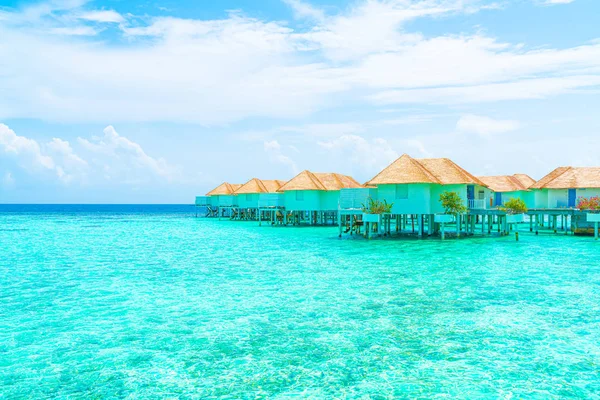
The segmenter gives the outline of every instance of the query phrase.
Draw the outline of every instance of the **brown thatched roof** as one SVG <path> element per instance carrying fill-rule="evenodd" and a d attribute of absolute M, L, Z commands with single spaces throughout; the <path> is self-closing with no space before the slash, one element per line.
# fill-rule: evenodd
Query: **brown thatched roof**
<path fill-rule="evenodd" d="M 206 194 L 207 196 L 222 195 L 230 195 L 235 194 L 233 193 L 243 185 L 240 184 L 232 184 L 225 182 L 220 185 Z"/>
<path fill-rule="evenodd" d="M 534 184 L 536 183 L 535 179 L 526 174 L 514 174 L 513 177 L 519 180 L 520 183 L 524 186 L 528 188 L 529 188 Z"/>
<path fill-rule="evenodd" d="M 422 183 L 433 183 L 445 185 L 454 184 L 474 184 L 487 186 L 477 178 L 463 169 L 452 161 L 446 158 L 428 159 L 415 159 L 406 154 L 399 158 L 383 170 L 375 177 L 365 184 L 370 185 L 393 184 Z"/>
<path fill-rule="evenodd" d="M 262 180 L 254 178 L 247 182 L 234 192 L 237 194 L 243 194 L 266 193 L 272 193 L 277 192 L 280 187 L 286 182 L 278 180 Z"/>
<path fill-rule="evenodd" d="M 530 187 L 536 189 L 566 189 L 589 188 L 600 188 L 600 167 L 559 167 L 554 170 Z"/>
<path fill-rule="evenodd" d="M 335 191 L 344 188 L 360 188 L 364 187 L 352 177 L 335 173 L 315 173 L 305 170 L 279 188 L 280 192 L 295 190 L 300 191 L 308 190 Z"/>
<path fill-rule="evenodd" d="M 479 176 L 478 179 L 485 183 L 489 188 L 495 192 L 504 192 L 525 191 L 535 182 L 532 178 L 525 174 L 516 174 L 511 176 L 507 175 L 501 176 Z"/>

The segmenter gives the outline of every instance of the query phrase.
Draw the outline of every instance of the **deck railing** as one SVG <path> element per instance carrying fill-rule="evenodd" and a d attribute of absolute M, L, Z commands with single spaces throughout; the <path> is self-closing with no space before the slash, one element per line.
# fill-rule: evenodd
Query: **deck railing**
<path fill-rule="evenodd" d="M 373 188 L 354 188 L 350 189 L 340 189 L 339 205 L 339 209 L 346 210 L 361 209 L 363 205 L 367 203 L 369 197 L 377 200 L 377 190 Z"/>
<path fill-rule="evenodd" d="M 484 199 L 469 199 L 468 202 L 468 208 L 471 209 L 486 209 L 486 200 Z"/>
<path fill-rule="evenodd" d="M 196 196 L 195 205 L 198 206 L 205 206 L 210 205 L 209 198 L 208 196 Z"/>

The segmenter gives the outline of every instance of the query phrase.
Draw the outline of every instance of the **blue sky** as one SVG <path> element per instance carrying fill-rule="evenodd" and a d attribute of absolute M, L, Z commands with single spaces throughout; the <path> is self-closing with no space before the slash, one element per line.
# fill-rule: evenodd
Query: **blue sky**
<path fill-rule="evenodd" d="M 57 0 L 45 2 L 4 1 L 0 7 L 0 203 L 187 203 L 224 181 L 242 183 L 253 177 L 286 180 L 302 170 L 347 173 L 364 182 L 403 152 L 416 157 L 449 157 L 476 175 L 527 173 L 537 179 L 559 165 L 600 165 L 600 29 L 598 23 L 600 3 L 595 0 L 367 0 L 350 2 L 282 0 L 249 1 L 105 1 Z"/>

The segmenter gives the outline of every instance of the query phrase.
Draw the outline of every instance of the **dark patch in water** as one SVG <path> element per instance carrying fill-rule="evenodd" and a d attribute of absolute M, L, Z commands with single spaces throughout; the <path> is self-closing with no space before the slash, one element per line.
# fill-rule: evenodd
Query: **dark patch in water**
<path fill-rule="evenodd" d="M 25 231 L 29 231 L 29 229 L 25 228 L 8 228 L 4 229 L 0 229 L 0 232 L 16 232 Z"/>

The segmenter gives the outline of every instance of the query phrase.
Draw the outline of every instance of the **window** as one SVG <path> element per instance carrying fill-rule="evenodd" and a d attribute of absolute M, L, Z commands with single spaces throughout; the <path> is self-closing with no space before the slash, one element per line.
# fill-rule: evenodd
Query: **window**
<path fill-rule="evenodd" d="M 296 201 L 303 201 L 304 199 L 304 192 L 302 191 L 296 191 Z"/>
<path fill-rule="evenodd" d="M 395 186 L 395 199 L 408 199 L 408 185 L 406 184 L 400 184 Z"/>

